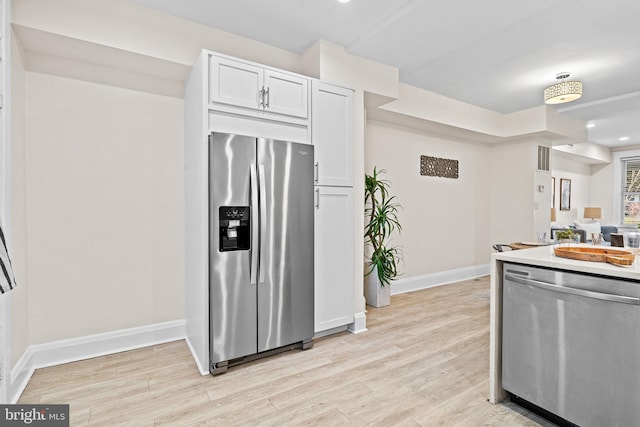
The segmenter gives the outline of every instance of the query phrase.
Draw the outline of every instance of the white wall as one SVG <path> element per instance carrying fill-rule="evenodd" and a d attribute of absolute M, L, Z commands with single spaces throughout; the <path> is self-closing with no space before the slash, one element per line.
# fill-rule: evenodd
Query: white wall
<path fill-rule="evenodd" d="M 590 197 L 589 206 L 602 207 L 603 214 L 603 218 L 600 220 L 602 224 L 611 225 L 617 225 L 621 222 L 615 213 L 613 191 L 614 186 L 613 163 L 602 165 L 593 165 L 590 167 L 591 171 L 590 180 Z"/>
<path fill-rule="evenodd" d="M 545 238 L 550 239 L 551 203 L 551 186 L 552 182 L 551 177 L 551 173 L 547 171 L 536 171 L 534 174 L 534 182 L 532 190 L 534 206 L 533 217 L 533 230 L 535 234 L 533 237 L 537 239 L 540 233 L 546 233 Z"/>
<path fill-rule="evenodd" d="M 526 140 L 514 142 L 497 144 L 492 147 L 491 164 L 491 193 L 490 222 L 492 243 L 506 244 L 519 241 L 535 239 L 537 231 L 535 227 L 534 210 L 535 173 L 537 157 L 537 141 Z"/>
<path fill-rule="evenodd" d="M 375 121 L 367 121 L 365 140 L 365 171 L 370 174 L 374 167 L 387 170 L 386 178 L 391 182 L 391 193 L 396 195 L 402 207 L 398 216 L 404 230 L 394 240 L 402 249 L 404 254 L 403 279 L 438 272 L 485 264 L 489 262 L 490 247 L 489 206 L 489 159 L 490 149 L 484 146 L 470 144 L 429 135 L 419 131 Z M 420 176 L 420 159 L 422 155 L 459 160 L 459 179 Z"/>
<path fill-rule="evenodd" d="M 30 344 L 36 344 L 184 318 L 183 293 L 183 100 L 53 76 L 26 72 L 27 115 L 26 154 L 28 253 Z"/>
<path fill-rule="evenodd" d="M 552 176 L 555 177 L 556 193 L 555 201 L 558 225 L 570 225 L 575 221 L 584 222 L 583 214 L 584 208 L 591 205 L 591 166 L 582 162 L 570 159 L 565 155 L 559 155 L 552 152 Z M 571 190 L 570 211 L 560 211 L 560 181 L 562 178 L 571 180 Z M 610 215 L 605 206 L 603 206 L 603 215 Z"/>

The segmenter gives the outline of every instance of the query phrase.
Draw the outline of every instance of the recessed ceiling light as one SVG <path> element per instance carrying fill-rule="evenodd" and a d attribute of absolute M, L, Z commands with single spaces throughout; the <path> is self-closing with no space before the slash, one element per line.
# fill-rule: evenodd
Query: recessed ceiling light
<path fill-rule="evenodd" d="M 338 0 L 339 3 L 347 3 L 351 1 L 352 0 Z"/>
<path fill-rule="evenodd" d="M 585 126 L 588 128 L 592 128 L 595 127 L 595 124 L 593 123 L 589 123 Z"/>
<path fill-rule="evenodd" d="M 620 136 L 619 141 L 628 141 L 629 139 L 629 137 L 628 137 L 624 136 L 626 137 L 621 137 Z"/>

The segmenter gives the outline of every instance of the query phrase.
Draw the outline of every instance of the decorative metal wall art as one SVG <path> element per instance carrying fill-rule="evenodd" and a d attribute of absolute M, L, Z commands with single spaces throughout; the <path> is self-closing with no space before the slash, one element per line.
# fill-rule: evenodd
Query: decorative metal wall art
<path fill-rule="evenodd" d="M 459 176 L 459 162 L 456 160 L 440 158 L 422 155 L 420 158 L 420 174 L 426 176 L 433 176 L 457 179 Z"/>

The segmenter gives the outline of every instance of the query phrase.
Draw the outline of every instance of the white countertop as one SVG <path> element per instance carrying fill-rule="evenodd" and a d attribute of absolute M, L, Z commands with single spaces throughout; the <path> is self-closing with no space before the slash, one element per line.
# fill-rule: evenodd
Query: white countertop
<path fill-rule="evenodd" d="M 524 249 L 491 254 L 495 259 L 500 261 L 521 263 L 526 264 L 594 274 L 639 280 L 640 282 L 640 260 L 636 259 L 634 265 L 627 267 L 618 266 L 609 263 L 574 260 L 555 256 L 553 252 L 554 245 Z M 576 246 L 589 247 L 593 245 L 581 244 Z M 634 250 L 629 248 L 610 248 L 617 249 Z"/>

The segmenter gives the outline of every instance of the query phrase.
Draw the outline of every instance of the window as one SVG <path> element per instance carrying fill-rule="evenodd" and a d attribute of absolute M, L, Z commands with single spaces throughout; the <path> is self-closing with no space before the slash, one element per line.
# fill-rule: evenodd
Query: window
<path fill-rule="evenodd" d="M 621 224 L 640 224 L 640 157 L 628 157 L 626 158 L 621 158 L 622 186 L 621 203 Z"/>

